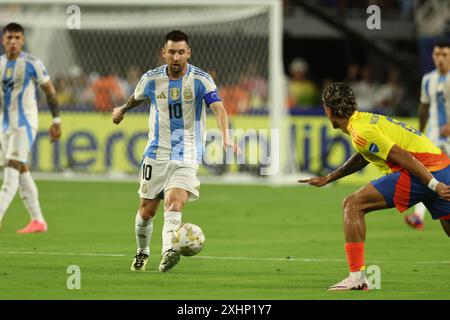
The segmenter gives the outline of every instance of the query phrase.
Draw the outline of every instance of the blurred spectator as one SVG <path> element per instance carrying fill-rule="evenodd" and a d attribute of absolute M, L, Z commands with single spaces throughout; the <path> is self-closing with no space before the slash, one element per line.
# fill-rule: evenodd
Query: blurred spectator
<path fill-rule="evenodd" d="M 127 97 L 131 96 L 134 92 L 135 88 L 137 85 L 139 81 L 141 76 L 140 69 L 136 66 L 131 66 L 127 69 L 126 76 L 126 81 L 124 81 L 123 86 L 125 97 Z"/>
<path fill-rule="evenodd" d="M 335 82 L 335 80 L 334 79 L 330 77 L 327 77 L 323 79 L 321 85 L 321 92 L 326 88 Z"/>
<path fill-rule="evenodd" d="M 401 102 L 404 95 L 405 90 L 400 81 L 400 76 L 399 71 L 396 67 L 391 67 L 388 74 L 388 82 L 380 86 L 375 95 L 375 100 L 377 108 L 377 112 L 388 115 L 394 115 L 396 112 Z"/>
<path fill-rule="evenodd" d="M 92 90 L 94 94 L 94 107 L 96 111 L 111 111 L 113 107 L 122 102 L 124 98 L 124 93 L 121 87 L 119 78 L 114 71 L 111 71 L 106 74 L 93 81 L 92 86 Z"/>
<path fill-rule="evenodd" d="M 358 110 L 363 111 L 371 112 L 375 109 L 376 105 L 375 100 L 375 94 L 378 87 L 373 83 L 372 76 L 372 71 L 370 66 L 364 66 L 361 70 L 361 80 L 357 82 L 353 85 L 353 89 L 358 105 Z"/>
<path fill-rule="evenodd" d="M 261 74 L 257 64 L 251 63 L 248 67 L 246 73 L 241 75 L 240 83 L 244 89 L 248 92 L 250 96 L 249 107 L 253 109 L 258 109 L 267 108 L 268 86 L 267 80 Z"/>
<path fill-rule="evenodd" d="M 63 108 L 74 104 L 75 101 L 73 92 L 70 88 L 70 85 L 68 88 L 66 79 L 61 77 L 58 77 L 55 82 L 56 96 L 59 105 Z"/>
<path fill-rule="evenodd" d="M 89 77 L 85 74 L 79 66 L 73 66 L 69 72 L 71 79 L 70 83 L 71 85 L 71 90 L 74 95 L 74 103 L 79 109 L 80 107 L 85 109 L 92 106 L 94 101 L 94 95 L 92 91 L 91 84 Z"/>
<path fill-rule="evenodd" d="M 241 83 L 230 85 L 222 87 L 219 91 L 220 96 L 227 111 L 230 115 L 236 114 L 245 113 L 250 110 L 250 95 L 248 91 L 243 87 Z"/>
<path fill-rule="evenodd" d="M 358 81 L 359 74 L 360 70 L 359 65 L 355 63 L 350 63 L 347 68 L 347 76 L 345 80 L 345 81 L 349 86 L 353 88 L 353 87 Z"/>
<path fill-rule="evenodd" d="M 94 93 L 92 89 L 91 79 L 90 78 L 87 74 L 83 73 L 81 73 L 77 79 L 76 84 L 75 90 L 78 102 L 80 104 L 84 106 L 92 106 L 94 103 Z"/>
<path fill-rule="evenodd" d="M 300 58 L 295 58 L 291 63 L 289 67 L 290 78 L 288 86 L 289 104 L 290 108 L 294 107 L 309 108 L 315 107 L 319 105 L 319 91 L 317 87 L 308 77 L 308 64 L 304 59 Z"/>

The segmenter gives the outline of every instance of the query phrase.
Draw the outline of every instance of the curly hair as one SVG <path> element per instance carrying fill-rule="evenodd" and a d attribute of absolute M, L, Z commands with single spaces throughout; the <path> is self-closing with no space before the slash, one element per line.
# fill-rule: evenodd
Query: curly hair
<path fill-rule="evenodd" d="M 327 107 L 330 107 L 334 116 L 344 118 L 348 118 L 357 110 L 357 106 L 355 96 L 350 86 L 341 82 L 337 82 L 330 85 L 323 90 L 322 97 L 323 104 Z"/>

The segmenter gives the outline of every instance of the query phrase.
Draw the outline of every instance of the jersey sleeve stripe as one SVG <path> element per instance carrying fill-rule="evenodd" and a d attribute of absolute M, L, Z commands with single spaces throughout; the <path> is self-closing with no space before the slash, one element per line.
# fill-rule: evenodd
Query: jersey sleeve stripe
<path fill-rule="evenodd" d="M 366 145 L 367 141 L 356 134 L 356 133 L 352 127 L 350 125 L 349 129 L 351 136 L 355 143 L 363 147 Z"/>

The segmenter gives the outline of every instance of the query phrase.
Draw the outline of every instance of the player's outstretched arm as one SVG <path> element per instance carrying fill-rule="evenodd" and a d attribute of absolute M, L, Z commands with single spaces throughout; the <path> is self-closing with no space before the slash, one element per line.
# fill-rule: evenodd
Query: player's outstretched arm
<path fill-rule="evenodd" d="M 46 81 L 48 82 L 43 83 L 40 87 L 45 92 L 48 105 L 53 118 L 52 126 L 49 129 L 49 134 L 51 142 L 58 140 L 61 136 L 61 127 L 60 112 L 56 96 L 56 91 L 53 85 L 51 80 Z"/>
<path fill-rule="evenodd" d="M 126 112 L 131 109 L 141 104 L 143 100 L 136 100 L 133 95 L 131 95 L 126 102 L 126 103 L 121 106 L 114 108 L 112 112 L 112 117 L 113 123 L 118 124 L 122 121 Z"/>
<path fill-rule="evenodd" d="M 223 147 L 225 151 L 229 148 L 231 148 L 235 154 L 240 154 L 240 150 L 238 146 L 235 142 L 230 139 L 229 134 L 229 124 L 227 112 L 221 101 L 216 101 L 211 104 L 210 107 L 213 111 L 216 118 L 217 123 L 222 135 L 223 139 Z"/>
<path fill-rule="evenodd" d="M 356 153 L 349 158 L 345 163 L 335 170 L 326 176 L 322 177 L 309 178 L 303 179 L 298 180 L 299 183 L 307 183 L 314 186 L 321 187 L 331 182 L 342 178 L 346 176 L 356 172 L 367 166 L 369 162 L 360 154 Z"/>
<path fill-rule="evenodd" d="M 436 192 L 438 195 L 447 200 L 450 201 L 450 187 L 436 180 L 426 167 L 419 161 L 414 157 L 407 151 L 401 148 L 397 145 L 394 145 L 391 149 L 388 155 L 387 160 L 400 166 L 404 169 L 408 171 L 412 175 L 418 177 L 423 183 Z"/>

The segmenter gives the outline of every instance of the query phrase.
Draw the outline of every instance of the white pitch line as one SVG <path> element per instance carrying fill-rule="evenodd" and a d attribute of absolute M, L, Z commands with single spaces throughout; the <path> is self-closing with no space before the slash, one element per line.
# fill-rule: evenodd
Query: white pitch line
<path fill-rule="evenodd" d="M 279 258 L 257 257 L 252 257 L 214 256 L 206 256 L 200 255 L 191 257 L 195 259 L 216 260 L 233 260 L 256 261 L 269 261 L 292 262 L 345 262 L 345 259 L 327 258 Z M 110 253 L 82 253 L 60 252 L 49 252 L 27 251 L 0 251 L 0 254 L 25 254 L 44 255 L 67 256 L 81 256 L 104 257 L 126 257 L 131 255 Z M 391 264 L 450 264 L 450 261 L 443 260 L 441 261 L 406 261 L 384 260 L 371 260 L 369 264 L 384 264 L 382 263 Z"/>
<path fill-rule="evenodd" d="M 98 253 L 77 253 L 63 252 L 65 253 L 59 252 L 39 252 L 31 251 L 33 252 L 21 251 L 0 251 L 0 254 L 25 254 L 46 255 L 67 256 L 89 256 L 110 257 L 123 257 L 127 256 L 123 254 Z"/>

